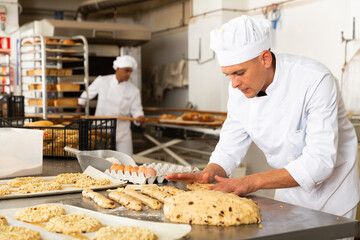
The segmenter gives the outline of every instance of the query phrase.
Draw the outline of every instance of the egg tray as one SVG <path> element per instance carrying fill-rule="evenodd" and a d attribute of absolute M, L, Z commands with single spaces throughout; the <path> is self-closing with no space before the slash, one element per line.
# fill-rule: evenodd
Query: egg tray
<path fill-rule="evenodd" d="M 121 170 L 117 174 L 115 170 L 110 171 L 110 169 L 106 169 L 105 173 L 115 178 L 126 181 L 136 184 L 152 184 L 156 181 L 158 183 L 162 183 L 165 179 L 166 175 L 174 173 L 192 173 L 201 171 L 197 167 L 193 168 L 190 166 L 185 166 L 173 164 L 165 163 L 153 163 L 149 164 L 144 164 L 138 167 L 143 166 L 147 168 L 153 168 L 156 172 L 156 177 L 149 174 L 146 177 L 144 173 L 139 174 L 135 172 L 131 173 L 127 170 L 124 174 Z"/>

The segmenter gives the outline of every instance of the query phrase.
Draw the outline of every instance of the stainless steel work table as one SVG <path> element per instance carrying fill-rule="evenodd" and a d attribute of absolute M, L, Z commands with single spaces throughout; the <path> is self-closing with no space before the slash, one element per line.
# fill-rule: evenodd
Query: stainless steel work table
<path fill-rule="evenodd" d="M 272 239 L 276 240 L 287 239 L 315 239 L 333 239 L 359 235 L 359 221 L 349 219 L 284 203 L 270 199 L 257 196 L 246 196 L 257 202 L 261 208 L 262 220 L 261 225 L 255 224 L 225 227 L 193 225 L 190 233 L 188 239 L 252 239 Z M 109 210 L 101 209 L 88 199 L 83 199 L 80 193 L 69 194 L 29 198 L 0 200 L 0 209 L 25 207 L 38 204 L 59 202 L 105 213 L 127 217 L 152 221 L 167 221 L 161 212 L 145 208 L 143 212 L 138 212 L 127 210 L 122 207 Z M 70 166 L 75 172 L 76 160 L 66 160 L 68 164 L 59 162 L 57 167 L 60 171 L 61 166 Z M 174 183 L 178 187 L 184 188 L 184 184 Z M 56 166 L 53 161 L 59 160 L 49 160 L 52 166 Z M 107 191 L 101 191 L 103 194 Z M 43 175 L 47 175 L 45 171 Z M 43 166 L 46 167 L 46 162 Z"/>

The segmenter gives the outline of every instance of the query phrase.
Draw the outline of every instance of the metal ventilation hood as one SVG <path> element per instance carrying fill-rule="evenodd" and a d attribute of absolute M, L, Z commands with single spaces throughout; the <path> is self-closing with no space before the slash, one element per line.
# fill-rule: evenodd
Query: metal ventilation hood
<path fill-rule="evenodd" d="M 35 33 L 47 36 L 69 36 L 82 35 L 87 38 L 89 43 L 100 44 L 115 44 L 121 46 L 138 46 L 150 40 L 151 34 L 150 30 L 146 26 L 138 24 L 128 24 L 104 22 L 77 21 L 44 19 L 39 21 L 35 21 Z"/>

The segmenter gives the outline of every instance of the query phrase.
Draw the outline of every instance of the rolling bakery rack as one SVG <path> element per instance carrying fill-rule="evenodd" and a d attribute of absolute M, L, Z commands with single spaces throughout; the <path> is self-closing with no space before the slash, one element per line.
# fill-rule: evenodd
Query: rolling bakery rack
<path fill-rule="evenodd" d="M 34 36 L 21 37 L 18 45 L 19 51 L 20 81 L 22 95 L 25 96 L 25 115 L 36 115 L 45 119 L 52 115 L 63 116 L 74 115 L 77 107 L 77 100 L 81 93 L 88 90 L 89 79 L 88 62 L 88 44 L 86 38 L 82 36 L 65 37 L 36 35 Z M 85 116 L 89 116 L 89 99 L 86 99 Z M 69 63 L 79 63 L 72 67 L 65 67 Z"/>

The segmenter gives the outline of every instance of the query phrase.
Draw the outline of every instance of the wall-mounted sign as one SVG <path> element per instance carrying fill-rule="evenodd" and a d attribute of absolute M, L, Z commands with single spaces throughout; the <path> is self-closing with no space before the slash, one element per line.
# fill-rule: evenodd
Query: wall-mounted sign
<path fill-rule="evenodd" d="M 10 37 L 0 37 L 0 52 L 6 52 L 10 54 L 11 54 L 11 48 L 10 44 L 11 40 Z"/>

